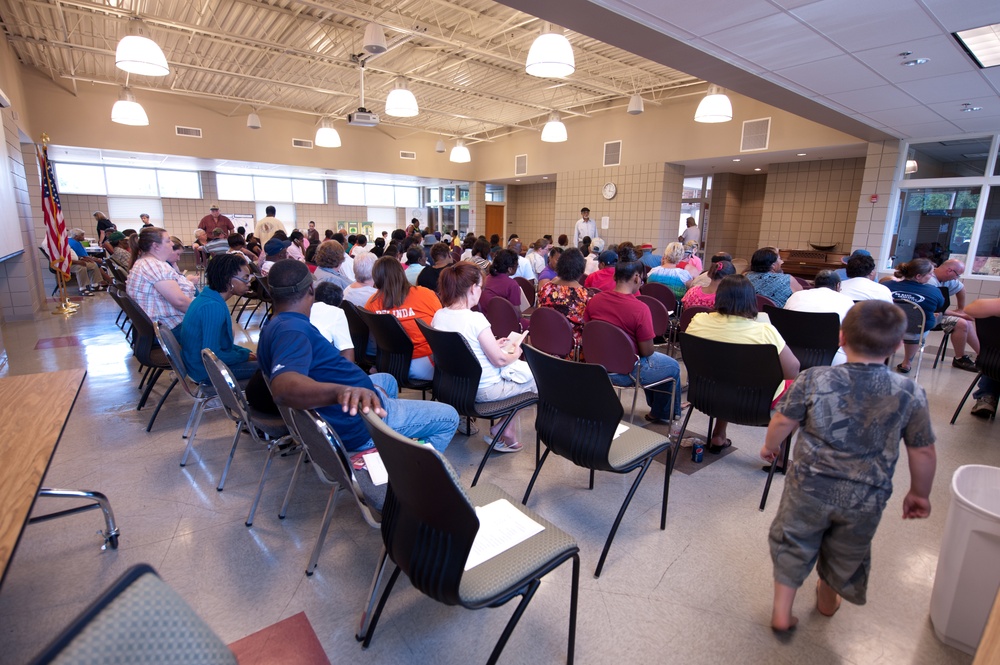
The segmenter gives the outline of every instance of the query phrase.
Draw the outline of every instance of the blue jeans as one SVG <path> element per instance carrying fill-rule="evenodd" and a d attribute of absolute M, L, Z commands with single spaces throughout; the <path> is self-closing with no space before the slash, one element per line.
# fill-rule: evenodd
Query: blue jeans
<path fill-rule="evenodd" d="M 979 380 L 977 388 L 972 395 L 974 399 L 979 399 L 983 397 L 991 396 L 996 397 L 1000 396 L 1000 382 L 995 381 L 985 376 L 984 376 Z"/>
<path fill-rule="evenodd" d="M 449 405 L 437 402 L 420 400 L 398 399 L 398 386 L 394 377 L 386 372 L 369 375 L 387 413 L 384 423 L 403 436 L 415 439 L 421 439 L 429 443 L 441 453 L 445 450 L 455 434 L 459 423 L 459 417 L 456 410 Z M 374 443 L 370 441 L 360 449 L 371 447 Z"/>
<path fill-rule="evenodd" d="M 674 394 L 673 417 L 679 417 L 681 413 L 680 366 L 674 359 L 662 353 L 655 352 L 649 356 L 640 358 L 638 366 L 642 383 L 647 385 L 670 378 L 674 379 L 674 385 L 667 384 L 644 390 L 647 404 L 651 408 L 650 415 L 655 418 L 670 420 L 670 392 L 673 387 Z M 636 369 L 628 375 L 609 373 L 612 383 L 617 386 L 630 386 L 634 384 Z"/>

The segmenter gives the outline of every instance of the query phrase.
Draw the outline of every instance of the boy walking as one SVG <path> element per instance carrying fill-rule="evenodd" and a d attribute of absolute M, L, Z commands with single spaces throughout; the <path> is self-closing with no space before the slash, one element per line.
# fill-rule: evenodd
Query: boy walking
<path fill-rule="evenodd" d="M 903 502 L 903 519 L 924 518 L 930 514 L 929 495 L 937 462 L 925 391 L 913 381 L 889 370 L 883 360 L 900 345 L 907 324 L 902 310 L 890 303 L 872 300 L 856 303 L 844 319 L 839 339 L 849 362 L 835 367 L 816 367 L 801 373 L 780 401 L 770 423 L 761 457 L 769 462 L 777 456 L 782 441 L 801 426 L 795 453 L 769 537 L 775 579 L 772 627 L 775 631 L 793 630 L 798 620 L 791 612 L 796 592 L 816 565 L 818 574 L 817 609 L 825 616 L 834 616 L 843 597 L 854 604 L 864 604 L 870 567 L 871 542 L 892 489 L 892 477 L 898 457 L 900 437 L 906 446 L 911 478 L 910 488 Z"/>

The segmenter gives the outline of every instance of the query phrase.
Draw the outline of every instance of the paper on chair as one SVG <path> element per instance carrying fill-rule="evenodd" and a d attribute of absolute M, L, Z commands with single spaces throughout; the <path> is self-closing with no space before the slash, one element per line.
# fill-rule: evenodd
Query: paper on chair
<path fill-rule="evenodd" d="M 617 427 L 614 435 L 612 439 L 616 439 L 626 431 L 630 428 L 623 422 L 620 422 Z"/>
<path fill-rule="evenodd" d="M 500 499 L 484 506 L 476 506 L 476 511 L 480 526 L 469 554 L 464 570 L 467 571 L 513 547 L 534 535 L 544 530 L 544 527 L 519 510 L 505 499 Z"/>
<path fill-rule="evenodd" d="M 363 456 L 365 463 L 373 484 L 379 486 L 388 482 L 388 475 L 385 467 L 378 452 L 374 452 Z"/>

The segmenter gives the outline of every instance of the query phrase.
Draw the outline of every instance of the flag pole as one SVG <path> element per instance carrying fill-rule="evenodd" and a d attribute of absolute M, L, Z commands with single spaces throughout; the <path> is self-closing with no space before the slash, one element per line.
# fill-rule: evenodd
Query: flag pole
<path fill-rule="evenodd" d="M 48 255 L 50 268 L 56 273 L 57 285 L 60 295 L 60 302 L 51 314 L 55 315 L 73 315 L 80 305 L 70 302 L 66 289 L 66 280 L 70 266 L 67 252 L 65 223 L 62 214 L 51 165 L 48 161 L 47 150 L 49 136 L 43 132 L 41 136 L 42 148 L 37 151 L 41 170 L 43 197 L 43 212 L 45 216 L 46 236 L 49 249 Z"/>

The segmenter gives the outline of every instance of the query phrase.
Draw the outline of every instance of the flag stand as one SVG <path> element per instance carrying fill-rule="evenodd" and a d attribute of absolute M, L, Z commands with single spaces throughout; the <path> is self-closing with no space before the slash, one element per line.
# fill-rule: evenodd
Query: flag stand
<path fill-rule="evenodd" d="M 60 297 L 60 303 L 52 312 L 53 315 L 62 315 L 60 314 L 70 315 L 75 314 L 80 305 L 70 302 L 66 290 L 66 284 L 64 274 L 60 271 L 56 269 L 56 274 Z"/>

